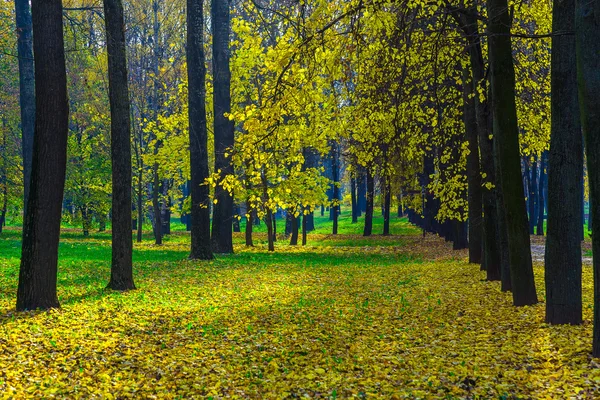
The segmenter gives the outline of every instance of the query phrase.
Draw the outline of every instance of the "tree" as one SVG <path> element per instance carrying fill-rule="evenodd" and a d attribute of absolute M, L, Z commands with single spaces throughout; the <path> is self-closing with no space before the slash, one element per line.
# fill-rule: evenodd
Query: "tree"
<path fill-rule="evenodd" d="M 577 73 L 581 119 L 585 140 L 592 220 L 593 228 L 600 226 L 600 157 L 600 104 L 600 76 L 598 72 L 600 68 L 600 30 L 598 30 L 598 21 L 600 17 L 600 0 L 585 1 L 577 0 L 576 5 L 576 17 L 575 21 L 576 41 Z M 593 235 L 592 241 L 594 280 L 594 318 L 592 355 L 600 358 L 600 241 L 597 235 Z"/>
<path fill-rule="evenodd" d="M 506 0 L 487 0 L 488 10 L 489 54 L 490 61 L 493 127 L 497 149 L 501 186 L 502 188 L 507 225 L 511 280 L 514 306 L 534 305 L 537 301 L 531 255 L 529 231 L 523 184 L 520 178 L 521 174 L 518 124 L 515 99 L 515 79 L 510 32 L 511 18 Z"/>
<path fill-rule="evenodd" d="M 367 188 L 367 195 L 366 193 L 367 201 L 364 228 L 363 232 L 363 236 L 371 236 L 372 232 L 373 215 L 375 187 L 374 182 L 374 177 L 370 169 L 368 169 L 366 178 L 367 182 L 366 184 Z"/>
<path fill-rule="evenodd" d="M 214 109 L 215 165 L 215 172 L 223 176 L 232 175 L 234 171 L 229 152 L 231 152 L 234 145 L 234 122 L 228 118 L 227 114 L 231 112 L 231 97 L 230 88 L 231 82 L 229 41 L 230 27 L 230 13 L 228 0 L 212 0 L 211 9 L 211 20 L 213 35 L 213 63 L 214 97 L 213 103 Z M 233 195 L 218 182 L 215 191 L 216 203 L 213 208 L 212 235 L 211 240 L 214 253 L 233 253 L 232 235 Z"/>
<path fill-rule="evenodd" d="M 18 37 L 19 78 L 20 84 L 20 89 L 19 93 L 21 114 L 22 145 L 23 163 L 24 195 L 24 210 L 26 210 L 30 189 L 31 171 L 35 117 L 35 92 L 34 61 L 32 35 L 32 20 L 29 0 L 15 0 L 16 29 Z"/>
<path fill-rule="evenodd" d="M 104 0 L 104 8 L 106 28 L 108 64 L 109 92 L 111 117 L 111 147 L 112 169 L 112 253 L 111 276 L 108 288 L 122 291 L 135 289 L 133 277 L 132 256 L 132 207 L 131 132 L 130 111 L 123 10 L 122 0 Z"/>
<path fill-rule="evenodd" d="M 35 88 L 36 108 L 31 185 L 23 231 L 22 254 L 17 295 L 17 310 L 49 309 L 59 306 L 56 290 L 59 235 L 66 165 L 66 156 L 69 119 L 61 0 L 32 0 L 33 47 L 35 60 Z"/>
<path fill-rule="evenodd" d="M 483 209 L 482 198 L 483 198 L 481 177 L 478 132 L 474 91 L 474 87 L 470 71 L 465 69 L 464 74 L 464 94 L 463 98 L 464 108 L 464 121 L 469 150 L 467 161 L 468 197 L 468 225 L 469 259 L 469 263 L 481 264 L 483 245 L 482 241 L 483 231 Z"/>
<path fill-rule="evenodd" d="M 209 186 L 204 183 L 209 174 L 207 139 L 206 108 L 205 101 L 206 95 L 205 78 L 206 74 L 203 33 L 204 26 L 203 5 L 203 0 L 187 0 L 187 46 L 186 50 L 188 67 L 188 96 L 191 178 L 191 250 L 190 259 L 196 259 L 209 260 L 213 258 L 211 247 L 210 232 Z"/>
<path fill-rule="evenodd" d="M 552 113 L 550 149 L 548 163 L 548 210 L 547 233 L 545 256 L 546 322 L 554 324 L 580 324 L 582 320 L 582 260 L 580 234 L 581 230 L 580 221 L 582 203 L 580 199 L 580 183 L 583 178 L 583 149 L 577 87 L 576 56 L 573 51 L 576 37 L 568 35 L 559 35 L 552 38 Z M 566 0 L 561 2 L 554 2 L 552 32 L 573 31 L 575 27 L 575 0 Z"/>

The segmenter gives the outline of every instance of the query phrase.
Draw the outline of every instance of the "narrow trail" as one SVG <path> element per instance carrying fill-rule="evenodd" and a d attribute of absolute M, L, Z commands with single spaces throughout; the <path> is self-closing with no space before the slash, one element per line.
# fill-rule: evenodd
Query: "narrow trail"
<path fill-rule="evenodd" d="M 532 258 L 533 262 L 543 263 L 545 255 L 545 239 L 538 236 L 531 236 L 531 250 Z M 586 256 L 591 249 L 591 243 L 585 241 L 582 245 L 582 261 L 584 265 L 591 265 L 593 260 L 591 256 Z"/>

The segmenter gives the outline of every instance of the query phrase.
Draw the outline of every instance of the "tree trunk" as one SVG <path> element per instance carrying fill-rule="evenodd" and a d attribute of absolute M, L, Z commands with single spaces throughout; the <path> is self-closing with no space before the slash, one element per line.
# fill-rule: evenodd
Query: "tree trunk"
<path fill-rule="evenodd" d="M 357 192 L 356 194 L 357 188 L 355 174 L 356 173 L 352 173 L 351 180 L 351 196 L 352 218 L 352 223 L 357 223 L 358 217 Z"/>
<path fill-rule="evenodd" d="M 578 0 L 576 4 L 576 47 L 580 110 L 586 149 L 592 220 L 594 227 L 600 226 L 600 120 L 600 73 L 600 31 L 597 24 L 600 19 L 600 0 Z M 593 356 L 600 357 L 600 239 L 593 234 L 592 241 L 594 280 L 594 301 Z"/>
<path fill-rule="evenodd" d="M 363 236 L 371 236 L 372 232 L 373 215 L 374 199 L 374 178 L 370 170 L 367 173 L 367 191 L 366 198 L 367 200 L 365 216 L 365 220 Z"/>
<path fill-rule="evenodd" d="M 537 219 L 537 209 L 539 206 L 539 197 L 537 192 L 538 190 L 538 180 L 537 182 L 538 173 L 537 162 L 538 164 L 537 156 L 535 156 L 532 163 L 530 173 L 529 197 L 530 201 L 529 206 L 529 227 L 530 235 L 533 235 Z"/>
<path fill-rule="evenodd" d="M 546 323 L 557 324 L 582 324 L 582 256 L 580 239 L 581 233 L 581 195 L 579 187 L 583 178 L 583 148 L 577 88 L 576 56 L 573 51 L 577 42 L 574 36 L 563 35 L 552 37 L 551 73 L 552 111 L 550 149 L 548 165 L 548 215 L 545 257 Z M 553 31 L 573 31 L 575 27 L 575 0 L 565 0 L 553 4 Z"/>
<path fill-rule="evenodd" d="M 389 182 L 389 178 L 386 178 L 385 190 L 384 207 L 384 215 L 383 236 L 390 236 L 390 220 L 391 198 L 391 185 Z"/>
<path fill-rule="evenodd" d="M 303 212 L 302 223 L 301 222 L 302 230 L 302 246 L 306 246 L 307 242 L 307 238 L 308 222 L 306 216 L 308 216 L 304 213 Z"/>
<path fill-rule="evenodd" d="M 464 109 L 464 120 L 469 151 L 467 162 L 468 204 L 468 233 L 469 263 L 482 264 L 483 236 L 483 222 L 482 187 L 479 154 L 479 147 L 478 132 L 474 91 L 473 83 L 470 71 L 465 69 L 463 75 L 465 76 L 463 89 L 464 93 L 463 97 Z"/>
<path fill-rule="evenodd" d="M 225 115 L 231 111 L 231 99 L 230 90 L 231 76 L 229 63 L 230 59 L 229 39 L 230 27 L 230 13 L 228 0 L 212 0 L 211 11 L 213 38 L 213 60 L 214 92 L 213 96 L 214 114 L 215 171 L 221 171 L 219 177 L 223 178 L 227 175 L 233 175 L 234 171 L 230 156 L 227 156 L 234 144 L 234 123 Z M 232 232 L 233 196 L 224 188 L 219 183 L 215 190 L 216 203 L 213 210 L 212 233 L 211 240 L 214 252 L 225 254 L 233 253 Z"/>
<path fill-rule="evenodd" d="M 210 208 L 209 187 L 204 183 L 209 174 L 208 159 L 208 138 L 206 116 L 206 91 L 205 86 L 206 72 L 203 42 L 204 23 L 203 4 L 202 0 L 187 0 L 187 43 L 186 52 L 188 71 L 188 83 L 190 154 L 191 176 L 190 190 L 191 196 L 191 246 L 190 259 L 209 260 L 213 258 L 210 237 Z M 250 226 L 250 246 L 252 224 L 246 224 Z"/>
<path fill-rule="evenodd" d="M 252 236 L 253 226 L 252 216 L 251 205 L 249 200 L 247 200 L 246 203 L 246 210 L 247 218 L 246 216 L 245 237 L 245 242 L 247 247 L 253 247 L 253 240 Z"/>
<path fill-rule="evenodd" d="M 276 242 L 277 240 L 277 213 L 272 213 L 272 221 L 273 229 L 272 234 L 273 238 L 273 242 Z"/>
<path fill-rule="evenodd" d="M 274 250 L 274 245 L 273 220 L 273 215 L 272 210 L 268 209 L 266 214 L 266 218 L 265 222 L 267 226 L 268 249 L 268 251 L 273 252 Z"/>
<path fill-rule="evenodd" d="M 143 202 L 143 172 L 142 168 L 139 168 L 138 173 L 138 186 L 137 190 L 138 194 L 137 203 L 137 242 L 141 244 L 143 237 L 143 225 L 144 221 Z"/>
<path fill-rule="evenodd" d="M 83 236 L 88 238 L 91 225 L 91 216 L 89 212 L 87 204 L 85 204 L 80 207 L 79 207 L 82 219 L 82 224 Z"/>
<path fill-rule="evenodd" d="M 538 212 L 536 232 L 537 236 L 544 236 L 544 226 L 545 204 L 546 202 L 544 194 L 545 190 L 545 182 L 547 178 L 546 170 L 546 166 L 547 154 L 545 150 L 541 155 L 540 164 L 540 169 L 538 189 Z"/>
<path fill-rule="evenodd" d="M 158 45 L 160 25 L 158 17 L 158 9 L 159 7 L 158 0 L 153 0 L 153 50 L 152 67 L 155 79 L 154 78 L 152 101 L 151 105 L 154 121 L 158 121 L 159 109 L 159 101 L 158 99 L 159 85 L 158 77 L 159 73 L 159 52 Z M 160 187 L 161 181 L 159 175 L 159 166 L 156 161 L 153 165 L 152 201 L 153 209 L 153 230 L 155 238 L 155 244 L 161 245 L 163 236 L 162 227 L 162 219 L 160 203 Z M 157 155 L 161 144 L 158 140 L 154 146 L 154 154 Z"/>
<path fill-rule="evenodd" d="M 453 250 L 458 250 L 467 249 L 468 247 L 467 233 L 468 233 L 467 223 L 462 221 L 454 220 L 452 222 L 454 232 L 453 233 Z"/>
<path fill-rule="evenodd" d="M 16 31 L 18 38 L 17 42 L 19 73 L 19 92 L 22 140 L 23 169 L 24 187 L 24 214 L 25 214 L 30 191 L 33 145 L 34 128 L 35 124 L 35 92 L 34 61 L 32 35 L 32 20 L 29 0 L 15 0 Z"/>
<path fill-rule="evenodd" d="M 169 180 L 162 180 L 161 185 L 162 200 L 161 205 L 161 213 L 162 231 L 163 235 L 171 235 L 171 199 L 169 195 L 169 190 L 170 184 Z"/>
<path fill-rule="evenodd" d="M 233 221 L 233 232 L 238 233 L 242 232 L 241 231 L 240 226 L 240 220 L 238 217 L 241 213 L 241 209 L 239 204 L 236 204 L 234 207 L 234 211 L 235 215 Z"/>
<path fill-rule="evenodd" d="M 36 110 L 31 184 L 23 230 L 22 255 L 20 268 L 16 307 L 18 311 L 59 307 L 56 289 L 59 236 L 67 156 L 67 141 L 69 125 L 69 116 L 63 33 L 62 4 L 61 0 L 34 0 L 32 5 L 33 41 L 35 60 L 35 85 Z"/>
<path fill-rule="evenodd" d="M 332 142 L 331 147 L 332 158 L 331 165 L 332 169 L 333 187 L 333 196 L 332 209 L 333 225 L 332 234 L 337 236 L 338 232 L 339 210 L 340 210 L 339 197 L 339 158 L 338 145 L 336 142 Z"/>
<path fill-rule="evenodd" d="M 288 212 L 288 215 L 291 215 L 291 225 L 290 230 L 291 234 L 290 245 L 296 246 L 298 243 L 299 228 L 298 225 L 298 217 L 295 216 L 293 212 Z"/>
<path fill-rule="evenodd" d="M 537 297 L 533 272 L 526 206 L 523 186 L 521 180 L 514 177 L 521 176 L 519 137 L 515 99 L 515 81 L 510 32 L 511 22 L 507 0 L 487 0 L 488 10 L 489 53 L 491 78 L 493 121 L 493 131 L 497 140 L 500 171 L 499 179 L 502 187 L 507 227 L 513 302 L 515 306 L 531 305 L 537 303 Z"/>
<path fill-rule="evenodd" d="M 131 131 L 130 110 L 123 9 L 122 0 L 104 0 L 104 7 L 107 41 L 109 90 L 111 121 L 111 147 L 113 192 L 112 197 L 112 252 L 111 275 L 108 288 L 121 291 L 135 289 L 133 277 L 132 256 L 133 243 L 131 230 L 132 208 Z"/>

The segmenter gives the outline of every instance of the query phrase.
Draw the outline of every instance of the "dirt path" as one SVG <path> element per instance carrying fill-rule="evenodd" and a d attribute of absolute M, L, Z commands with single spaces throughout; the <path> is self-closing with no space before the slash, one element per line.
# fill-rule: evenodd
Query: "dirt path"
<path fill-rule="evenodd" d="M 532 258 L 533 262 L 544 262 L 545 250 L 545 239 L 538 236 L 532 236 L 531 243 L 531 248 Z M 591 248 L 591 243 L 585 241 L 582 245 L 582 260 L 583 264 L 588 265 L 592 265 L 592 257 L 586 256 L 586 254 Z"/>

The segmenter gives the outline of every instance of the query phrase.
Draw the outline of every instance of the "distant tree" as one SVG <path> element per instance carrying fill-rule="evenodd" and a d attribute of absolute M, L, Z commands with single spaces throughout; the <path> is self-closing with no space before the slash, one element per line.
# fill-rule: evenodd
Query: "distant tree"
<path fill-rule="evenodd" d="M 32 0 L 33 45 L 35 60 L 35 86 L 36 108 L 31 186 L 23 230 L 22 254 L 17 295 L 17 310 L 47 309 L 59 306 L 56 290 L 58 253 L 62 204 L 65 179 L 67 142 L 69 123 L 69 117 L 63 33 L 63 13 L 61 0 Z"/>

